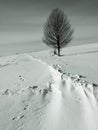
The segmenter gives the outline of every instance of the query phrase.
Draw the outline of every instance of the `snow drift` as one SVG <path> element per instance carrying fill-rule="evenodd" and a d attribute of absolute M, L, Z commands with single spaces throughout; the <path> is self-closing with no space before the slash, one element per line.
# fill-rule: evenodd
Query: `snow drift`
<path fill-rule="evenodd" d="M 65 130 L 63 129 L 70 130 L 84 130 L 82 129 L 91 130 L 97 130 L 98 128 L 97 122 L 98 116 L 98 110 L 96 100 L 93 91 L 93 86 L 91 83 L 87 82 L 80 78 L 79 79 L 79 75 L 72 75 L 68 73 L 68 74 L 64 72 L 64 74 L 61 69 L 58 65 L 54 65 L 52 68 L 50 65 L 50 70 L 52 73 L 52 74 L 54 81 L 54 86 L 57 87 L 59 92 L 58 97 L 60 96 L 60 103 L 58 103 L 58 105 L 60 108 L 61 109 L 58 113 L 61 113 L 59 117 L 59 128 L 57 127 L 56 129 L 60 130 L 58 129 Z M 62 106 L 60 107 L 59 104 L 60 105 Z"/>
<path fill-rule="evenodd" d="M 51 66 L 39 60 L 32 58 L 32 56 L 26 54 L 22 54 L 24 55 L 15 56 L 3 59 L 3 57 L 0 61 L 0 80 L 1 84 L 0 89 L 0 130 L 98 130 L 98 122 L 97 124 L 98 116 L 98 109 L 96 99 L 94 95 L 93 88 L 93 84 L 86 81 L 78 75 L 73 75 L 69 73 L 66 73 L 62 67 L 60 65 L 56 64 L 51 65 Z"/>

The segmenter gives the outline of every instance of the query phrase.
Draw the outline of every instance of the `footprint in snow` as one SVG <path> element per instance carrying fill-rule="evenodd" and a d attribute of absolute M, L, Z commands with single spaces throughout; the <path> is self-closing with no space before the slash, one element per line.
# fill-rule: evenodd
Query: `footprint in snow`
<path fill-rule="evenodd" d="M 24 115 L 22 115 L 18 118 L 20 119 L 24 118 Z"/>
<path fill-rule="evenodd" d="M 22 115 L 18 117 L 13 117 L 12 120 L 18 120 L 24 118 L 24 115 Z"/>
<path fill-rule="evenodd" d="M 13 117 L 12 120 L 15 120 L 16 118 L 17 117 Z"/>
<path fill-rule="evenodd" d="M 19 75 L 19 79 L 22 81 L 24 81 L 24 77 L 23 79 L 21 75 Z"/>
<path fill-rule="evenodd" d="M 14 92 L 10 91 L 12 90 L 7 89 L 1 93 L 3 94 L 1 95 L 6 95 L 10 96 L 14 94 Z"/>
<path fill-rule="evenodd" d="M 26 110 L 28 107 L 28 105 L 26 105 L 23 110 Z"/>

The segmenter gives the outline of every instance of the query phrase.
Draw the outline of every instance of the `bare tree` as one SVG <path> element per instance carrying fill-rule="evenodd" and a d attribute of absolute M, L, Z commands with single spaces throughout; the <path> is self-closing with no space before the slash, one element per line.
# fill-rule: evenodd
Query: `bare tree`
<path fill-rule="evenodd" d="M 73 29 L 72 30 L 71 25 L 67 17 L 63 11 L 57 8 L 55 9 L 53 9 L 45 24 L 44 29 L 44 35 L 43 39 L 44 43 L 48 45 L 49 47 L 53 48 L 55 52 L 57 52 L 57 55 L 60 56 L 60 53 L 61 49 L 65 47 L 72 39 Z M 55 51 L 56 49 L 57 51 Z"/>

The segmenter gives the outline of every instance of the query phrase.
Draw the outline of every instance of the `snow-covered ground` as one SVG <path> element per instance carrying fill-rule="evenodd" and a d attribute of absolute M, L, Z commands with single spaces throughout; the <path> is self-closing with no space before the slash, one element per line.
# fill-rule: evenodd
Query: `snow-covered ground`
<path fill-rule="evenodd" d="M 97 104 L 98 96 L 98 68 L 97 70 L 98 64 L 98 44 L 94 44 L 89 46 L 88 45 L 76 47 L 68 47 L 61 53 L 65 55 L 60 57 L 56 56 L 51 56 L 49 51 L 45 51 L 41 52 L 26 54 L 22 54 L 5 57 L 0 57 L 0 130 L 98 130 L 98 122 L 97 124 L 98 116 L 98 108 Z"/>

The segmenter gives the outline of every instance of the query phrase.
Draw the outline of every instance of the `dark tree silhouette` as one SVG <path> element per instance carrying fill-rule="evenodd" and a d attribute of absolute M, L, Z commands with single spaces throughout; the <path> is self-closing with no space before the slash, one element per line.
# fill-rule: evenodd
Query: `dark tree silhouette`
<path fill-rule="evenodd" d="M 55 9 L 53 9 L 44 26 L 44 33 L 43 42 L 49 46 L 49 47 L 53 48 L 55 53 L 57 53 L 58 56 L 60 56 L 60 52 L 62 48 L 63 48 L 72 40 L 73 28 L 72 30 L 71 25 L 67 17 L 63 11 L 57 8 Z"/>

